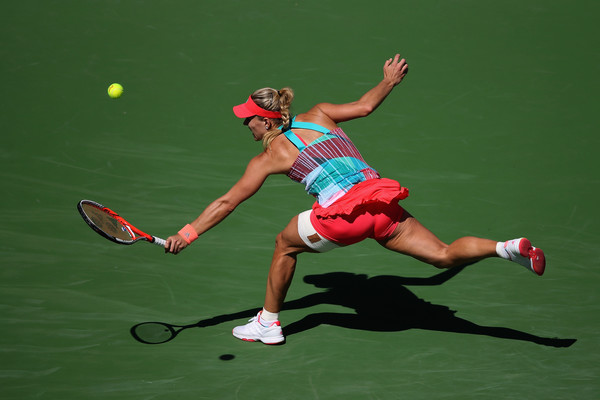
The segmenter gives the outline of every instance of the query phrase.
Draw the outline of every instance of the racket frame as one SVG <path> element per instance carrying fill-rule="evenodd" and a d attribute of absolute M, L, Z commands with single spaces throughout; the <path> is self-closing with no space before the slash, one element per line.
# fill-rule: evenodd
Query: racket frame
<path fill-rule="evenodd" d="M 116 243 L 126 245 L 130 245 L 140 241 L 146 241 L 164 247 L 166 242 L 164 239 L 145 233 L 128 222 L 116 212 L 101 204 L 91 200 L 83 199 L 77 204 L 77 208 L 84 221 L 96 232 L 107 239 Z M 86 213 L 83 207 L 86 204 L 96 208 L 100 211 L 107 214 L 111 218 L 117 221 L 127 232 L 132 238 L 131 240 L 124 240 L 114 236 L 106 232 L 96 225 Z"/>

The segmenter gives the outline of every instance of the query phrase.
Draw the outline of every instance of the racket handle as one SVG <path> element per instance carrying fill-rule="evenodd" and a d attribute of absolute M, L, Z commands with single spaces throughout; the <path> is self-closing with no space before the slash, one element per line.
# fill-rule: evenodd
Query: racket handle
<path fill-rule="evenodd" d="M 164 248 L 166 243 L 166 240 L 163 239 L 158 237 L 153 236 L 154 241 L 151 243 L 153 243 Z"/>

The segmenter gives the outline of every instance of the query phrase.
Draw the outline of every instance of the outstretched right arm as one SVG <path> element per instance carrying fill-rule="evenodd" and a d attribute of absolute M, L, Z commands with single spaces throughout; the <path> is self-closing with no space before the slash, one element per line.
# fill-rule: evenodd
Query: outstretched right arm
<path fill-rule="evenodd" d="M 253 158 L 248 165 L 244 174 L 238 182 L 224 195 L 215 200 L 207 206 L 203 212 L 189 225 L 188 229 L 192 230 L 195 238 L 218 224 L 234 211 L 237 206 L 257 192 L 269 175 L 275 173 L 279 173 L 267 152 L 264 152 Z M 166 242 L 165 251 L 176 254 L 188 246 L 188 244 L 181 234 L 176 234 L 168 238 Z"/>
<path fill-rule="evenodd" d="M 308 113 L 315 112 L 320 112 L 324 114 L 336 123 L 351 120 L 357 118 L 364 117 L 372 113 L 385 99 L 393 89 L 397 85 L 402 81 L 408 72 L 408 65 L 405 59 L 400 59 L 400 55 L 396 54 L 394 58 L 387 59 L 383 67 L 383 78 L 381 82 L 363 95 L 360 99 L 354 102 L 343 104 L 319 103 Z"/>

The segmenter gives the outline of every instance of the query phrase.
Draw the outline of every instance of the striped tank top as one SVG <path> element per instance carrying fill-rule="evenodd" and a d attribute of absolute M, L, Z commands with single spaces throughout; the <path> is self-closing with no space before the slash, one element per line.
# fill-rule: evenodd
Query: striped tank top
<path fill-rule="evenodd" d="M 292 166 L 288 176 L 293 180 L 304 184 L 306 192 L 314 196 L 321 207 L 327 207 L 343 196 L 355 185 L 366 180 L 380 178 L 379 173 L 367 164 L 346 134 L 339 127 L 331 131 L 319 125 L 305 122 L 298 122 L 293 119 L 290 129 L 282 133 L 299 149 L 300 153 Z M 291 129 L 295 128 L 316 130 L 324 135 L 307 145 Z"/>

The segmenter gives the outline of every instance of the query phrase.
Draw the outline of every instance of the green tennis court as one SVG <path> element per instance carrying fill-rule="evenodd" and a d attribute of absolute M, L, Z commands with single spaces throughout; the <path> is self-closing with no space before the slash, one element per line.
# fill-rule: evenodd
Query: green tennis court
<path fill-rule="evenodd" d="M 585 0 L 425 1 L 284 0 L 246 1 L 47 1 L 9 1 L 2 11 L 2 198 L 0 306 L 0 398 L 8 399 L 597 399 L 600 395 L 600 299 L 599 212 L 597 93 L 600 89 L 599 3 Z M 281 317 L 288 343 L 273 347 L 233 339 L 230 329 L 245 322 L 263 302 L 266 278 L 275 238 L 291 217 L 313 204 L 301 187 L 282 175 L 272 179 L 229 218 L 176 257 L 152 245 L 119 246 L 100 237 L 82 222 L 75 205 L 85 197 L 111 207 L 142 229 L 164 238 L 176 232 L 237 180 L 250 158 L 262 149 L 230 110 L 260 86 L 293 87 L 297 112 L 319 101 L 350 102 L 380 81 L 383 62 L 398 52 L 407 58 L 411 69 L 406 79 L 371 117 L 343 125 L 368 162 L 383 175 L 398 180 L 412 192 L 402 204 L 445 242 L 467 234 L 505 241 L 524 234 L 547 253 L 546 275 L 538 277 L 515 264 L 493 259 L 446 273 L 368 242 L 320 255 L 302 255 Z M 187 326 L 169 343 L 150 345 L 136 340 L 129 330 L 145 321 Z M 115 81 L 126 88 L 121 99 L 109 99 L 106 90 Z M 365 314 L 381 314 L 381 324 L 365 323 Z"/>

